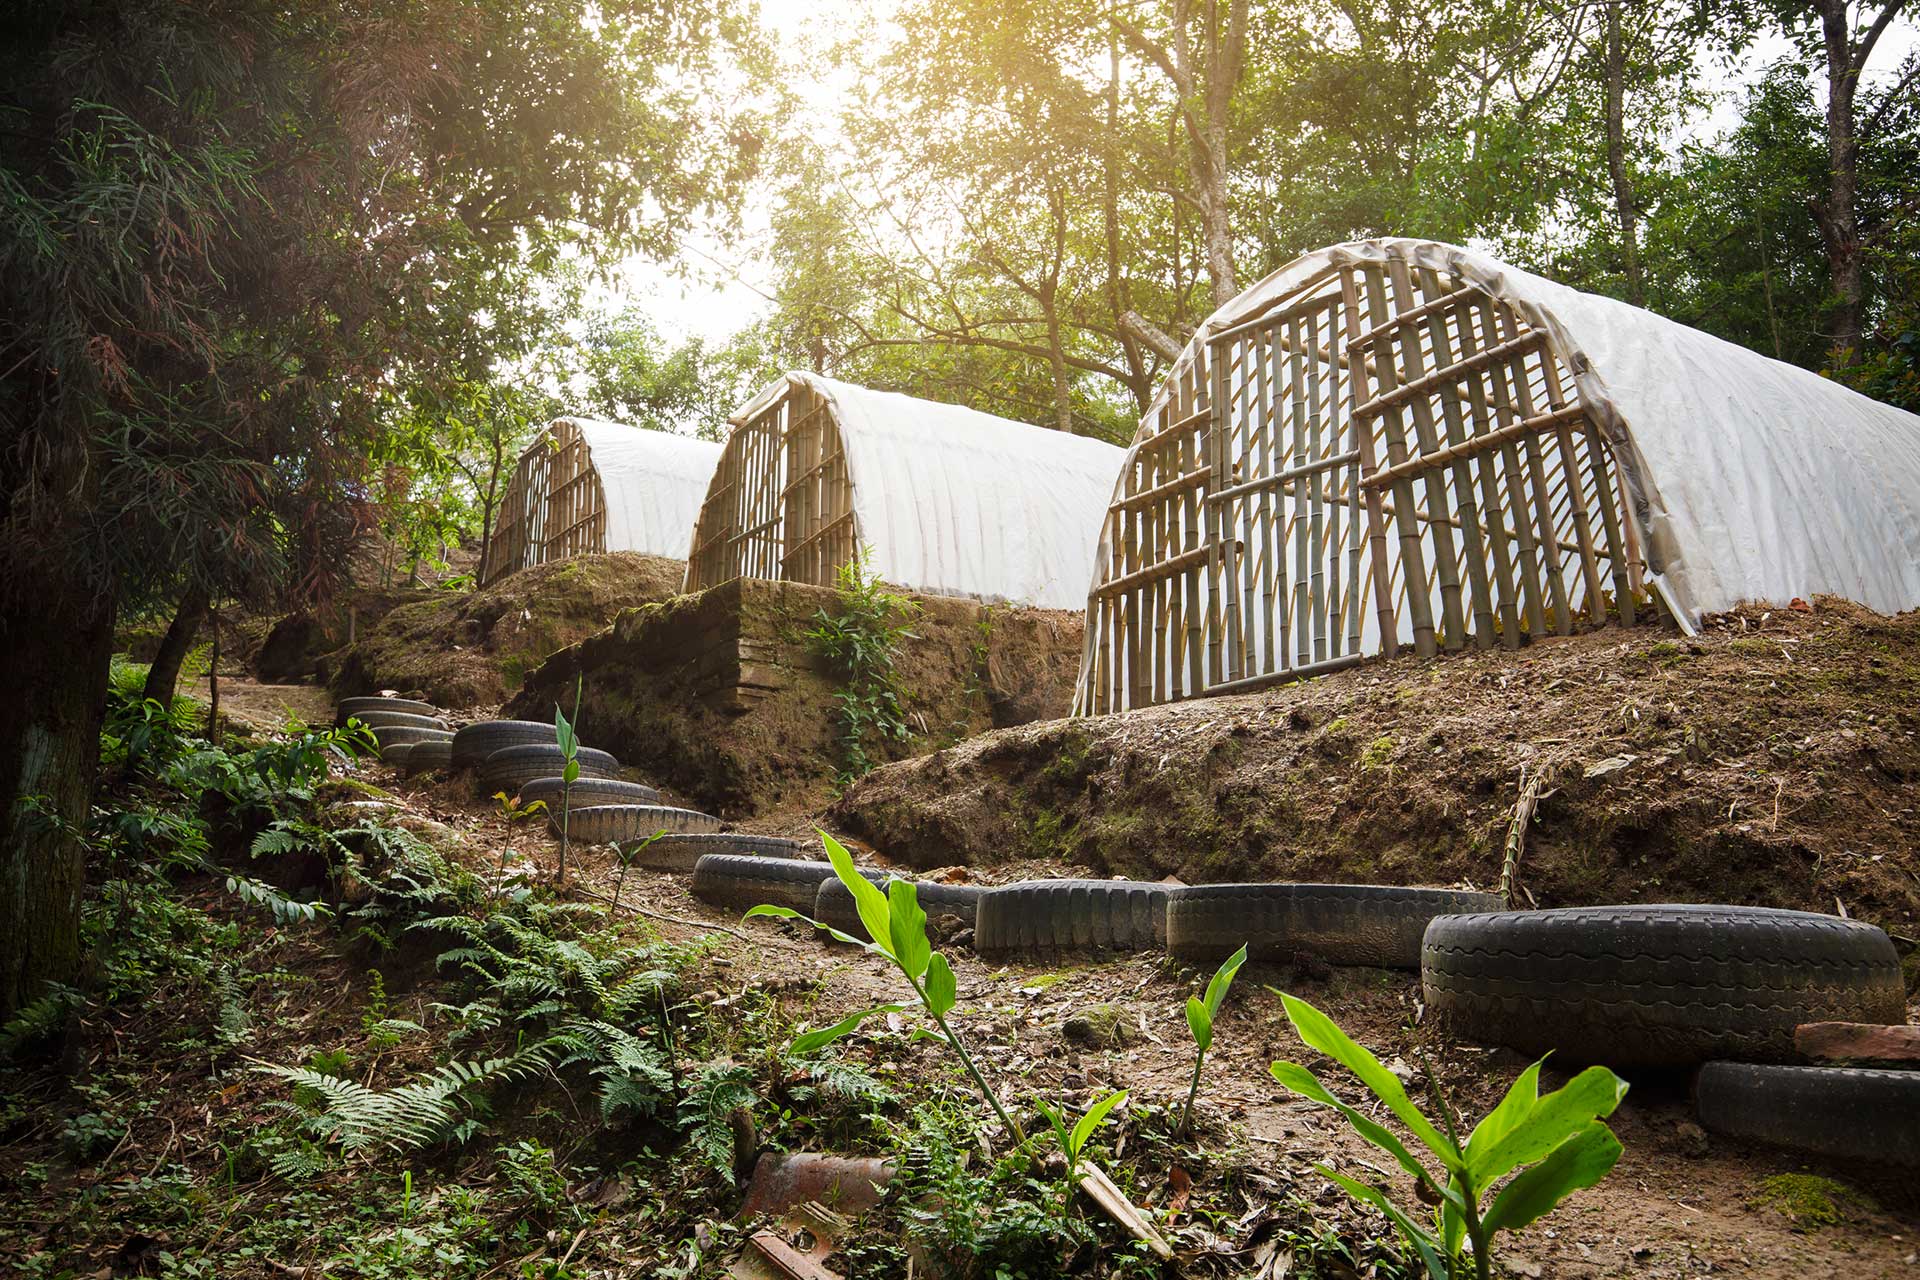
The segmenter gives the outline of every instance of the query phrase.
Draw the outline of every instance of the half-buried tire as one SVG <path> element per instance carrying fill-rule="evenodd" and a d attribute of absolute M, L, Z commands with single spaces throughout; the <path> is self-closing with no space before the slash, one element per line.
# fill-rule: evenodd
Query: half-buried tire
<path fill-rule="evenodd" d="M 405 776 L 410 777 L 434 770 L 445 771 L 451 769 L 452 746 L 451 737 L 444 739 L 431 739 L 415 742 L 403 762 Z"/>
<path fill-rule="evenodd" d="M 1504 903 L 1495 895 L 1462 891 L 1363 885 L 1263 883 L 1203 885 L 1171 889 L 1167 905 L 1166 947 L 1169 954 L 1190 961 L 1221 961 L 1245 943 L 1253 960 L 1287 960 L 1304 951 L 1333 964 L 1419 969 L 1423 934 L 1435 915 L 1499 911 Z"/>
<path fill-rule="evenodd" d="M 557 744 L 557 732 L 554 725 L 548 723 L 512 720 L 492 720 L 468 725 L 455 732 L 452 762 L 455 769 L 474 769 L 495 752 L 509 746 L 531 743 Z"/>
<path fill-rule="evenodd" d="M 1707 905 L 1647 905 L 1435 917 L 1423 944 L 1422 975 L 1428 1005 L 1467 1037 L 1535 1054 L 1555 1050 L 1559 1060 L 1625 1067 L 1684 1067 L 1718 1057 L 1767 1062 L 1791 1059 L 1795 1026 L 1814 1021 L 1903 1022 L 1903 979 L 1891 940 L 1878 928 L 1835 917 L 1791 911 Z"/>
<path fill-rule="evenodd" d="M 821 882 L 835 875 L 830 862 L 799 859 L 773 858 L 710 853 L 696 860 L 691 888 L 694 896 L 710 904 L 743 911 L 762 904 L 785 906 L 804 914 L 811 914 Z M 879 873 L 862 873 L 877 881 Z"/>
<path fill-rule="evenodd" d="M 417 743 L 425 741 L 451 741 L 453 735 L 449 730 L 412 726 L 382 726 L 371 729 L 372 733 L 382 749 L 403 743 Z"/>
<path fill-rule="evenodd" d="M 382 762 L 398 768 L 404 769 L 406 759 L 411 753 L 415 744 L 411 742 L 398 742 L 388 746 L 382 747 L 380 751 L 380 758 Z"/>
<path fill-rule="evenodd" d="M 1831 1158 L 1920 1166 L 1920 1072 L 1725 1062 L 1709 1062 L 1696 1077 L 1694 1096 L 1701 1123 L 1713 1132 Z"/>
<path fill-rule="evenodd" d="M 336 706 L 336 726 L 344 726 L 350 717 L 363 712 L 397 712 L 432 717 L 437 717 L 440 709 L 427 702 L 411 699 L 370 696 L 358 696 L 341 699 Z"/>
<path fill-rule="evenodd" d="M 810 856 L 809 846 L 800 841 L 786 838 L 722 832 L 718 833 L 670 834 L 648 843 L 643 840 L 615 842 L 623 856 L 630 857 L 633 865 L 660 871 L 687 873 L 694 870 L 700 858 L 709 854 L 722 854 L 807 861 Z"/>
<path fill-rule="evenodd" d="M 975 948 L 984 957 L 1030 956 L 1044 959 L 1069 953 L 1154 950 L 1165 947 L 1168 890 L 1165 886 L 1126 881 L 1064 879 L 1026 882 L 990 889 L 981 894 L 976 911 Z"/>
<path fill-rule="evenodd" d="M 572 808 L 568 816 L 569 839 L 585 843 L 600 844 L 642 840 L 662 830 L 672 834 L 716 833 L 723 824 L 717 817 L 696 811 L 668 806 L 611 804 Z M 551 803 L 548 812 L 550 824 L 558 833 L 559 808 Z"/>
<path fill-rule="evenodd" d="M 367 710 L 353 713 L 349 718 L 358 722 L 373 730 L 388 727 L 402 727 L 425 728 L 450 731 L 450 724 L 440 717 L 395 711 Z"/>
<path fill-rule="evenodd" d="M 975 927 L 978 904 L 986 889 L 973 885 L 953 885 L 927 881 L 915 881 L 916 902 L 930 919 L 943 915 L 958 916 L 968 928 Z M 868 939 L 868 933 L 859 915 L 851 890 L 835 876 L 821 883 L 810 913 L 815 920 L 862 940 Z M 876 882 L 884 891 L 891 882 L 890 877 Z"/>
<path fill-rule="evenodd" d="M 556 775 L 564 770 L 566 759 L 559 745 L 546 743 L 527 743 L 502 748 L 491 754 L 478 768 L 479 780 L 489 792 L 499 789 L 516 795 L 522 786 L 538 778 Z M 619 769 L 619 762 L 609 752 L 581 746 L 575 754 L 582 776 L 609 777 Z"/>
<path fill-rule="evenodd" d="M 660 802 L 659 792 L 653 787 L 617 779 L 581 777 L 572 785 L 570 802 L 576 809 L 596 805 L 616 804 L 655 805 Z M 557 774 L 534 779 L 522 785 L 519 792 L 519 800 L 522 805 L 530 805 L 536 801 L 544 801 L 551 808 L 557 807 L 564 788 L 563 778 Z"/>

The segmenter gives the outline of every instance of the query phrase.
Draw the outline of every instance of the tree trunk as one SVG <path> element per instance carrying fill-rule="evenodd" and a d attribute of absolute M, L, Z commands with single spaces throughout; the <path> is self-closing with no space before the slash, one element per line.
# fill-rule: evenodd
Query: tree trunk
<path fill-rule="evenodd" d="M 191 585 L 184 593 L 149 670 L 143 692 L 144 698 L 157 702 L 163 707 L 170 707 L 177 691 L 179 673 L 185 658 L 191 650 L 208 612 L 209 596 L 203 586 Z"/>
<path fill-rule="evenodd" d="M 1623 270 L 1628 300 L 1638 307 L 1646 304 L 1638 241 L 1637 207 L 1625 150 L 1624 100 L 1626 59 L 1620 28 L 1621 0 L 1608 0 L 1605 16 L 1606 31 L 1605 54 L 1607 155 L 1621 240 Z"/>
<path fill-rule="evenodd" d="M 1857 215 L 1857 150 L 1855 100 L 1859 73 L 1883 23 L 1877 23 L 1868 39 L 1857 50 L 1853 39 L 1848 0 L 1818 0 L 1829 75 L 1827 114 L 1830 171 L 1829 188 L 1824 198 L 1810 201 L 1828 255 L 1831 293 L 1828 328 L 1832 363 L 1836 368 L 1851 365 L 1857 359 L 1861 344 L 1864 303 L 1864 286 Z M 1886 16 L 1900 7 L 1899 0 L 1888 0 Z"/>
<path fill-rule="evenodd" d="M 0 810 L 6 826 L 0 838 L 0 1017 L 39 996 L 45 982 L 74 982 L 80 967 L 80 913 L 85 849 L 78 835 L 87 818 L 96 774 L 112 644 L 114 611 L 110 601 L 75 591 L 69 582 L 49 581 L 20 584 L 12 603 L 0 604 L 0 649 L 8 654 L 10 692 L 0 700 Z"/>

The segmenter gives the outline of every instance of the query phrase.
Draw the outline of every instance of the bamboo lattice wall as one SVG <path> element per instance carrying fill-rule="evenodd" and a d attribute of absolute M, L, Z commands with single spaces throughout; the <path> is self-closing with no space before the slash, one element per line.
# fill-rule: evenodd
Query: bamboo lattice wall
<path fill-rule="evenodd" d="M 846 457 L 829 401 L 811 388 L 791 381 L 782 396 L 734 429 L 728 440 L 695 529 L 687 583 L 690 592 L 742 577 L 789 580 L 825 586 L 835 584 L 839 568 L 854 558 L 859 546 Z"/>
<path fill-rule="evenodd" d="M 502 500 L 488 548 L 482 586 L 521 569 L 545 562 L 606 551 L 606 498 L 585 438 L 577 425 L 563 419 L 552 424 L 522 453 Z"/>
<path fill-rule="evenodd" d="M 1091 592 L 1078 713 L 1095 714 L 1207 694 L 1242 691 L 1340 668 L 1409 645 L 1420 655 L 1500 645 L 1635 617 L 1644 567 L 1612 449 L 1580 405 L 1572 377 L 1547 336 L 1503 301 L 1433 270 L 1395 259 L 1329 267 L 1198 345 L 1137 439 L 1104 526 L 1099 577 Z"/>

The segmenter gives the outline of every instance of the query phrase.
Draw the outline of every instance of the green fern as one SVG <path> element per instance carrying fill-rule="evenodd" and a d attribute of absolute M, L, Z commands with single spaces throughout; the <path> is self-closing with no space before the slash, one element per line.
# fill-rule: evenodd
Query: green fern
<path fill-rule="evenodd" d="M 736 1154 L 731 1115 L 736 1109 L 751 1106 L 757 1099 L 750 1083 L 753 1074 L 745 1067 L 728 1063 L 717 1063 L 708 1066 L 682 1099 L 678 1108 L 678 1118 L 686 1133 L 687 1145 L 708 1164 L 731 1181 Z"/>
<path fill-rule="evenodd" d="M 310 1096 L 320 1112 L 310 1122 L 315 1132 L 350 1153 L 381 1145 L 397 1151 L 414 1150 L 450 1136 L 483 1087 L 514 1081 L 549 1067 L 556 1052 L 565 1047 L 553 1041 L 540 1041 L 508 1057 L 447 1064 L 414 1081 L 389 1090 L 378 1090 L 313 1069 L 265 1064 L 256 1069 L 289 1081 Z"/>
<path fill-rule="evenodd" d="M 630 1116 L 656 1114 L 662 1102 L 672 1097 L 674 1082 L 670 1061 L 658 1045 L 611 1024 L 592 1020 L 577 1020 L 565 1026 L 557 1038 L 569 1047 L 568 1055 L 557 1064 L 560 1068 L 585 1063 L 591 1065 L 591 1073 L 600 1083 L 600 1103 L 603 1122 L 610 1125 Z"/>
<path fill-rule="evenodd" d="M 876 1110 L 894 1105 L 898 1101 L 895 1093 L 876 1077 L 857 1066 L 837 1060 L 801 1059 L 789 1061 L 789 1065 L 804 1076 L 808 1083 L 793 1086 L 790 1091 L 796 1101 L 808 1101 L 817 1097 Z"/>

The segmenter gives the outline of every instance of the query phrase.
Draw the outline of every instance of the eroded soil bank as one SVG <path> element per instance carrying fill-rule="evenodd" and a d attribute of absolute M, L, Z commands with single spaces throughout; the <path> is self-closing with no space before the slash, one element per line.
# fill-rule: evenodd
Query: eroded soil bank
<path fill-rule="evenodd" d="M 1920 931 L 1920 812 L 1912 785 L 1920 770 L 1920 612 L 1886 618 L 1828 599 L 1810 611 L 1752 609 L 1714 619 L 1698 639 L 1652 627 L 1545 641 L 1521 650 L 1390 661 L 1263 693 L 1004 730 L 874 772 L 831 809 L 830 819 L 902 861 L 925 867 L 1029 857 L 1055 858 L 1104 874 L 1197 881 L 1332 880 L 1491 886 L 1497 881 L 1523 767 L 1547 779 L 1525 840 L 1519 882 L 1540 907 L 1622 901 L 1708 900 L 1851 913 L 1911 938 Z"/>

